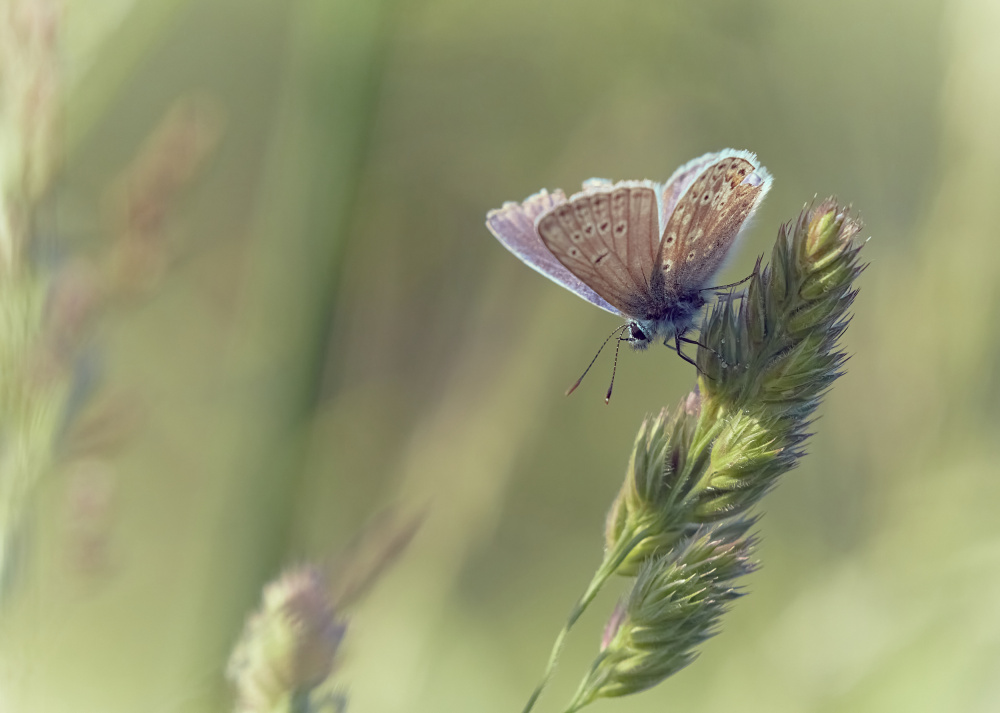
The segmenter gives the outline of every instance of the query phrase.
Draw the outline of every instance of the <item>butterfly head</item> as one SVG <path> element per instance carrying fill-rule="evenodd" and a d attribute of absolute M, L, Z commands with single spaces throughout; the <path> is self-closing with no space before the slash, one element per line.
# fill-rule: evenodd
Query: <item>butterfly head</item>
<path fill-rule="evenodd" d="M 672 319 L 663 319 L 659 320 L 629 320 L 622 338 L 629 343 L 635 350 L 643 350 L 656 340 L 662 339 L 665 345 L 676 335 L 682 334 L 691 327 L 694 319 L 689 319 L 683 322 L 677 322 Z"/>
<path fill-rule="evenodd" d="M 643 350 L 651 344 L 654 336 L 654 326 L 646 321 L 642 321 L 630 320 L 627 324 L 621 339 L 628 342 L 635 350 Z"/>

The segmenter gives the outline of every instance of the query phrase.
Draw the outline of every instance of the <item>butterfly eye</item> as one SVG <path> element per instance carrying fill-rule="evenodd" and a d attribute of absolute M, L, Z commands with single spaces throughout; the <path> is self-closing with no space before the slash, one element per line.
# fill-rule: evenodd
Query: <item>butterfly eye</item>
<path fill-rule="evenodd" d="M 646 341 L 649 339 L 644 332 L 640 328 L 636 323 L 630 323 L 630 335 L 632 340 L 642 341 Z"/>

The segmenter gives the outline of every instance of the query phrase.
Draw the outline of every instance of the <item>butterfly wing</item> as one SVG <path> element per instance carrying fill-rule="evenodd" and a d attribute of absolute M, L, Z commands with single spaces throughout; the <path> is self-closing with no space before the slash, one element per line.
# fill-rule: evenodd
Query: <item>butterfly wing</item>
<path fill-rule="evenodd" d="M 772 179 L 753 154 L 731 150 L 697 159 L 678 170 L 665 187 L 662 204 L 668 206 L 675 192 L 680 194 L 667 216 L 659 250 L 658 263 L 663 271 L 667 291 L 678 295 L 705 287 L 709 279 L 718 271 L 739 234 L 770 188 Z"/>
<path fill-rule="evenodd" d="M 537 232 L 545 246 L 567 269 L 623 314 L 632 316 L 643 315 L 651 301 L 650 278 L 656 260 L 659 241 L 659 226 L 656 191 L 649 182 L 624 182 L 610 186 L 603 184 L 588 185 L 584 191 L 575 195 L 566 203 L 555 206 L 536 219 Z"/>
<path fill-rule="evenodd" d="M 660 203 L 660 225 L 665 226 L 681 197 L 706 167 L 723 158 L 723 153 L 714 152 L 705 154 L 689 161 L 678 168 L 674 172 L 662 187 L 659 193 Z"/>
<path fill-rule="evenodd" d="M 565 195 L 560 189 L 550 193 L 543 190 L 526 199 L 522 204 L 507 202 L 499 209 L 488 212 L 486 224 L 491 233 L 511 252 L 532 268 L 557 283 L 606 311 L 620 316 L 620 311 L 611 305 L 583 281 L 564 266 L 543 243 L 535 228 L 535 221 L 538 216 L 567 201 Z"/>

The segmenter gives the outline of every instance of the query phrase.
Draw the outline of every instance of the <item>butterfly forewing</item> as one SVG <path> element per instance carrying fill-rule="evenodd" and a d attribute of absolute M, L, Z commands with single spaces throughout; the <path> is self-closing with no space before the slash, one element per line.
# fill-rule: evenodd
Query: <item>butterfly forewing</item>
<path fill-rule="evenodd" d="M 610 189 L 603 187 L 585 191 L 572 197 L 568 203 L 557 206 L 538 218 L 537 229 L 543 243 L 566 268 L 624 314 L 635 315 L 649 302 L 649 277 L 655 261 L 659 233 L 655 192 L 651 187 L 619 185 Z"/>
<path fill-rule="evenodd" d="M 702 288 L 720 267 L 740 231 L 769 187 L 769 178 L 756 173 L 754 164 L 742 156 L 727 156 L 708 167 L 700 167 L 701 173 L 676 204 L 667 221 L 660 246 L 660 264 L 664 273 L 667 291 L 679 294 L 692 288 Z"/>
<path fill-rule="evenodd" d="M 665 226 L 681 197 L 706 167 L 718 161 L 722 158 L 719 153 L 709 153 L 688 162 L 677 169 L 663 185 L 660 194 L 660 225 Z"/>

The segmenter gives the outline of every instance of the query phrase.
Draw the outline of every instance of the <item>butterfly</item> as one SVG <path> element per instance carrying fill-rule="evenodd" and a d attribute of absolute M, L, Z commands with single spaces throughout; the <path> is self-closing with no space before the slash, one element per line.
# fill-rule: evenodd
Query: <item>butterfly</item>
<path fill-rule="evenodd" d="M 666 346 L 673 339 L 676 352 L 684 359 L 694 364 L 681 350 L 681 342 L 698 344 L 684 336 L 707 301 L 702 294 L 718 287 L 706 287 L 772 185 L 772 178 L 752 152 L 728 149 L 696 158 L 677 169 L 664 185 L 646 180 L 613 182 L 605 179 L 591 179 L 583 183 L 583 190 L 567 199 L 562 190 L 538 192 L 520 203 L 509 202 L 487 214 L 487 227 L 505 247 L 532 268 L 595 305 L 628 321 L 614 333 L 638 350 L 661 338 Z"/>

